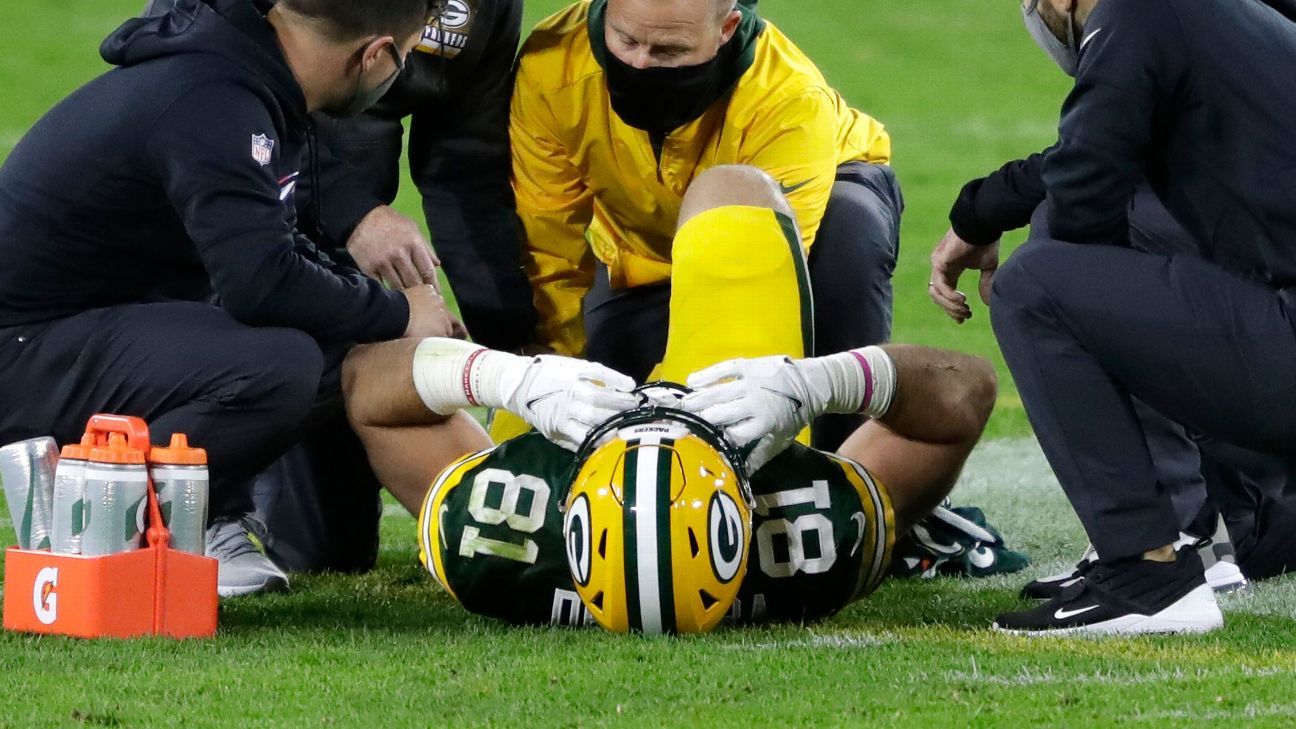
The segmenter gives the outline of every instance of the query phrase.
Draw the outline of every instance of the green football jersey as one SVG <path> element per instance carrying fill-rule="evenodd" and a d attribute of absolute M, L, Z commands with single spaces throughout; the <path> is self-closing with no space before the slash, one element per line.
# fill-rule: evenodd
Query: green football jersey
<path fill-rule="evenodd" d="M 794 443 L 751 477 L 755 506 L 753 513 L 753 542 L 747 572 L 732 614 L 741 621 L 806 621 L 824 618 L 872 591 L 885 576 L 894 539 L 894 517 L 885 491 L 858 463 Z"/>
<path fill-rule="evenodd" d="M 533 432 L 458 461 L 443 471 L 428 493 L 419 518 L 420 559 L 444 587 L 469 611 L 515 623 L 581 625 L 593 622 L 576 592 L 568 567 L 562 533 L 563 506 L 575 469 L 572 454 Z M 741 621 L 812 620 L 826 617 L 872 590 L 884 577 L 894 539 L 892 513 L 885 491 L 857 463 L 795 444 L 756 473 L 751 482 L 756 503 L 753 519 L 753 538 L 746 577 L 730 616 Z"/>
<path fill-rule="evenodd" d="M 419 519 L 420 559 L 444 587 L 469 611 L 515 623 L 579 625 L 592 621 L 575 589 L 567 564 L 562 534 L 564 503 L 573 474 L 573 454 L 533 432 L 460 460 L 443 471 L 426 496 Z"/>

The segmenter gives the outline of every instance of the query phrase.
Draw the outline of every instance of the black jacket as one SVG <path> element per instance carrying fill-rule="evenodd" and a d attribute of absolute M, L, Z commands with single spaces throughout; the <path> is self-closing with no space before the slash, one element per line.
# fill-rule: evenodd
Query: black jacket
<path fill-rule="evenodd" d="M 293 327 L 325 340 L 375 341 L 399 336 L 407 325 L 408 309 L 403 297 L 360 275 L 316 257 L 312 244 L 297 232 L 293 196 L 299 175 L 306 174 L 308 118 L 303 97 L 260 6 L 252 0 L 181 0 L 165 16 L 130 20 L 103 42 L 101 55 L 116 67 L 72 93 L 34 125 L 0 169 L 0 326 L 54 319 L 96 307 L 169 298 L 202 299 L 214 292 L 231 315 L 250 325 Z"/>
<path fill-rule="evenodd" d="M 406 70 L 391 89 L 366 115 L 383 119 L 410 119 L 409 172 L 422 195 L 432 237 L 456 249 L 455 240 L 471 238 L 477 245 L 518 247 L 513 198 L 509 182 L 508 117 L 512 86 L 512 65 L 518 47 L 522 18 L 522 0 L 445 0 L 446 8 L 426 27 L 423 40 L 411 55 Z M 321 191 L 324 232 L 330 242 L 342 246 L 358 222 L 377 206 L 392 203 L 390 196 L 377 193 L 383 182 L 361 179 L 342 161 L 326 153 L 322 170 Z"/>
<path fill-rule="evenodd" d="M 1076 85 L 1063 108 L 1059 146 L 1044 161 L 1043 177 L 1049 193 L 1051 231 L 1058 240 L 1080 243 L 1125 242 L 1128 237 L 1126 209 L 1133 188 L 1144 175 L 1165 206 L 1218 263 L 1281 287 L 1296 284 L 1296 113 L 1296 24 L 1257 0 L 1103 0 L 1087 22 Z"/>
<path fill-rule="evenodd" d="M 1104 0 L 1089 19 L 1076 84 L 1063 110 L 1059 144 L 1039 155 L 1007 164 L 993 175 L 965 186 L 950 215 L 955 232 L 971 243 L 990 243 L 1003 232 L 1027 224 L 1032 210 L 1048 196 L 1052 204 L 1051 230 L 1058 239 L 1081 243 L 1127 243 L 1126 208 L 1136 183 L 1145 178 L 1178 221 L 1191 232 L 1208 256 L 1229 268 L 1286 288 L 1296 283 L 1296 144 L 1296 85 L 1296 3 L 1291 0 Z"/>

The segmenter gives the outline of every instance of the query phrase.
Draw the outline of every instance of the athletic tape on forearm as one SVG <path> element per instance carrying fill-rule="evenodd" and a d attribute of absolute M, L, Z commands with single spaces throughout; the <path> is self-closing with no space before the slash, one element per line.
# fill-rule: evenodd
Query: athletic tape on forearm
<path fill-rule="evenodd" d="M 414 353 L 413 380 L 420 399 L 431 411 L 446 416 L 462 408 L 480 406 L 502 409 L 521 383 L 533 359 L 493 350 L 459 340 L 444 338 L 430 338 L 421 342 Z"/>
<path fill-rule="evenodd" d="M 823 413 L 861 413 L 873 418 L 882 417 L 888 410 L 895 391 L 896 373 L 893 361 L 880 347 L 873 346 L 860 349 L 802 361 L 808 367 L 802 367 L 813 390 L 824 394 Z"/>
<path fill-rule="evenodd" d="M 490 351 L 480 346 L 459 340 L 446 338 L 430 338 L 422 341 L 416 349 L 413 360 L 413 379 L 416 390 L 421 400 L 432 412 L 443 415 L 449 415 L 460 409 L 477 404 L 471 390 L 471 366 L 475 364 L 472 360 L 479 359 L 483 353 Z"/>
<path fill-rule="evenodd" d="M 857 411 L 875 419 L 883 417 L 889 410 L 896 389 L 897 375 L 894 362 L 882 348 L 877 346 L 871 346 L 862 349 L 852 350 L 848 353 L 856 360 L 864 380 L 865 386 Z"/>

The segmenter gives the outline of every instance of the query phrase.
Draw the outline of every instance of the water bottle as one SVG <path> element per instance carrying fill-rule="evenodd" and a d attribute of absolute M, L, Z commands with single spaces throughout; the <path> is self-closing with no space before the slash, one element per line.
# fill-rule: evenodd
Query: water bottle
<path fill-rule="evenodd" d="M 153 448 L 149 456 L 150 470 L 164 523 L 170 531 L 170 545 L 174 549 L 200 555 L 205 554 L 205 539 L 208 505 L 209 479 L 206 450 L 190 447 L 184 434 L 174 433 L 168 447 Z"/>
<path fill-rule="evenodd" d="M 93 435 L 85 434 L 80 443 L 64 446 L 55 471 L 53 492 L 52 523 L 52 551 L 65 554 L 80 554 L 82 535 L 85 526 L 84 513 L 85 470 L 94 446 Z"/>
<path fill-rule="evenodd" d="M 42 437 L 11 444 L 0 448 L 0 477 L 12 517 L 20 549 L 47 550 L 51 547 L 52 496 L 55 467 L 58 459 L 56 446 L 52 438 Z"/>
<path fill-rule="evenodd" d="M 128 446 L 124 435 L 110 432 L 107 446 L 93 448 L 85 473 L 85 528 L 82 536 L 81 553 L 89 557 L 138 550 L 145 528 L 148 505 L 147 495 L 148 473 L 143 452 Z"/>

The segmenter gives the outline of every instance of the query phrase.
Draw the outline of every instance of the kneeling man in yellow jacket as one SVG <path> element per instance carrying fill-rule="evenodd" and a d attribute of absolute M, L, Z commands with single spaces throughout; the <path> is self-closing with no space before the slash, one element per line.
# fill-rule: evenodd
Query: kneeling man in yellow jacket
<path fill-rule="evenodd" d="M 883 342 L 890 338 L 891 274 L 895 266 L 902 199 L 890 167 L 890 139 L 879 122 L 849 107 L 802 51 L 744 0 L 595 0 L 580 2 L 542 22 L 523 46 L 510 116 L 514 190 L 526 238 L 525 266 L 534 288 L 540 320 L 537 342 L 562 354 L 586 357 L 645 381 L 664 356 L 671 297 L 705 301 L 706 294 L 672 287 L 672 255 L 681 202 L 692 181 L 709 168 L 732 164 L 756 166 L 778 181 L 792 208 L 808 265 L 814 312 L 805 329 L 813 336 L 806 353 L 826 354 Z M 749 310 L 727 326 L 758 330 L 780 315 L 777 299 L 754 297 Z M 858 422 L 816 423 L 815 446 L 834 450 Z M 727 248 L 708 265 L 740 275 L 749 262 Z"/>

